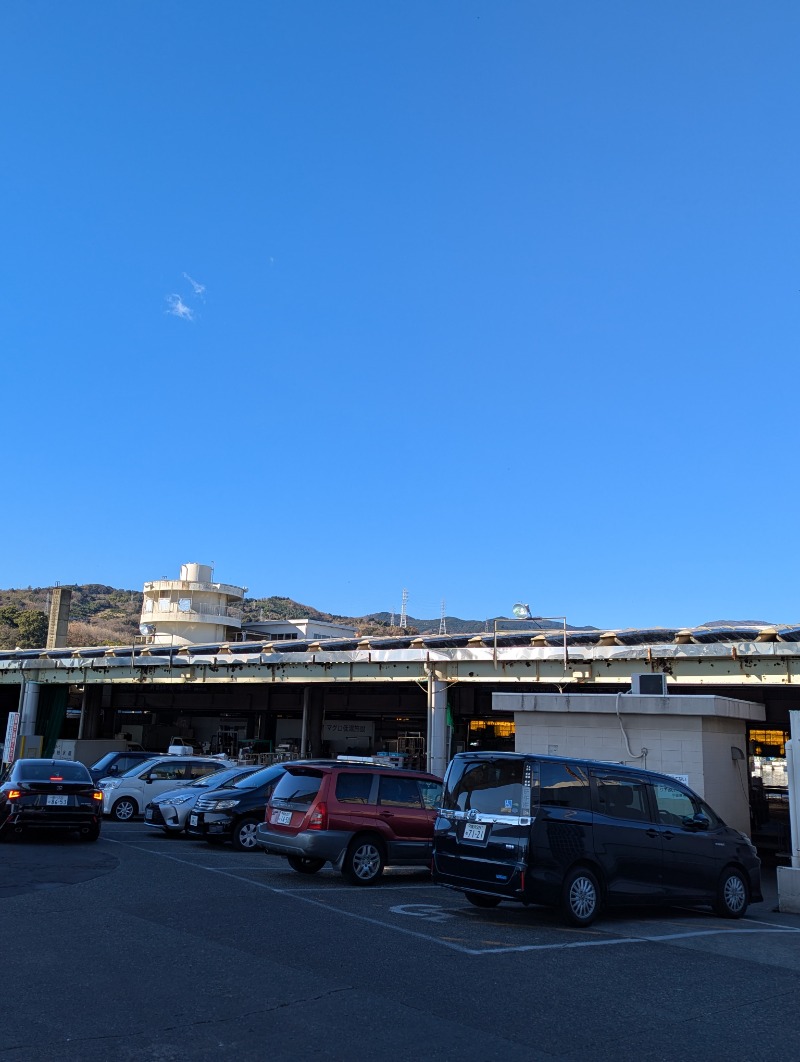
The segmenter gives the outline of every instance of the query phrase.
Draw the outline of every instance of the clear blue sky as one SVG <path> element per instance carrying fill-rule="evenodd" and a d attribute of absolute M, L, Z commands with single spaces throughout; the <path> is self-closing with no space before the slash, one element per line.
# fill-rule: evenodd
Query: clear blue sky
<path fill-rule="evenodd" d="M 800 230 L 800 6 L 794 1 L 422 0 L 71 3 L 33 0 L 0 8 L 0 346 L 3 356 L 4 515 L 0 537 L 1 587 L 96 582 L 136 589 L 192 560 L 215 564 L 216 578 L 346 615 L 399 608 L 404 586 L 411 615 L 476 617 L 504 614 L 520 598 L 537 612 L 607 627 L 692 624 L 722 618 L 798 621 L 796 424 Z"/>

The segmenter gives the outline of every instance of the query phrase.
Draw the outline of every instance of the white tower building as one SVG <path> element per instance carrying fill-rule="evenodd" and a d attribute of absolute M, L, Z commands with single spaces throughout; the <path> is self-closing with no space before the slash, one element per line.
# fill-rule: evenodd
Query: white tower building
<path fill-rule="evenodd" d="M 248 588 L 213 582 L 213 566 L 194 563 L 181 565 L 179 579 L 148 582 L 144 584 L 141 630 L 147 641 L 156 644 L 184 644 L 215 643 L 237 640 L 242 624 L 242 601 Z"/>

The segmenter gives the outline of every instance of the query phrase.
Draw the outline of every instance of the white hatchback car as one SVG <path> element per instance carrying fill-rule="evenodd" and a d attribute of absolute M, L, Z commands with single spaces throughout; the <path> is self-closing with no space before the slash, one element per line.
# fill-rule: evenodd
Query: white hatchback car
<path fill-rule="evenodd" d="M 146 805 L 156 797 L 183 784 L 187 784 L 199 778 L 230 766 L 229 762 L 209 757 L 167 755 L 154 758 L 138 765 L 121 776 L 104 778 L 99 781 L 98 787 L 103 793 L 103 813 L 123 823 L 142 813 Z"/>

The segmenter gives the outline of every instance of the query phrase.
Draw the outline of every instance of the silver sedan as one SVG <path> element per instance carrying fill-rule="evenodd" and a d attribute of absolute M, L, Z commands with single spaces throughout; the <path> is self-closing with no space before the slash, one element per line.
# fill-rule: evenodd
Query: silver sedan
<path fill-rule="evenodd" d="M 144 815 L 145 826 L 160 829 L 168 835 L 178 834 L 185 829 L 189 813 L 200 796 L 212 790 L 223 788 L 236 782 L 260 768 L 254 767 L 235 766 L 197 779 L 181 787 L 169 791 L 155 798 L 146 805 Z"/>

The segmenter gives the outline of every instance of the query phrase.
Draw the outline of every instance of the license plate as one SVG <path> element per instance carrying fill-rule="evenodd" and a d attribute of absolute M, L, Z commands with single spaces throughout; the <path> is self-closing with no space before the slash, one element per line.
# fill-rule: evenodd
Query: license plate
<path fill-rule="evenodd" d="M 69 797 L 65 795 L 48 795 L 47 800 L 47 804 L 50 805 L 64 806 L 68 804 Z"/>
<path fill-rule="evenodd" d="M 273 824 L 286 825 L 290 824 L 292 812 L 288 811 L 274 811 L 271 820 Z"/>
<path fill-rule="evenodd" d="M 480 841 L 484 840 L 486 831 L 486 824 L 468 823 L 465 825 L 463 837 L 467 840 L 476 840 Z"/>
<path fill-rule="evenodd" d="M 145 812 L 145 820 L 149 821 L 153 819 L 153 810 L 149 808 L 147 808 Z"/>
<path fill-rule="evenodd" d="M 189 816 L 189 824 L 195 827 L 198 823 L 198 817 L 195 813 Z"/>

